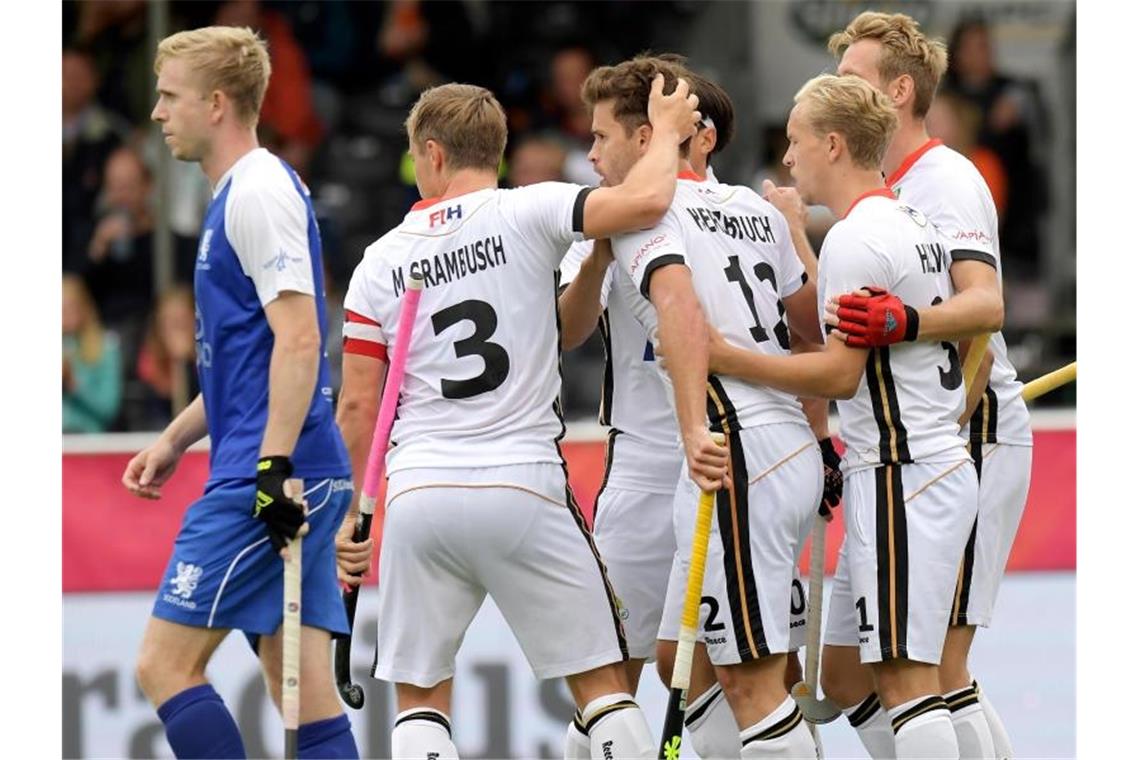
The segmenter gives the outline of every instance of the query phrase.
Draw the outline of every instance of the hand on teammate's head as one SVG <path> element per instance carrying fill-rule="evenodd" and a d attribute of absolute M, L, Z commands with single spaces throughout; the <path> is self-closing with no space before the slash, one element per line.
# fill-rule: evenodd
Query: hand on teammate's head
<path fill-rule="evenodd" d="M 688 83 L 682 78 L 678 79 L 676 88 L 668 95 L 664 94 L 664 75 L 657 74 L 652 84 L 648 105 L 648 118 L 654 129 L 670 129 L 676 133 L 680 143 L 696 134 L 698 123 L 701 117 L 698 110 L 699 98 L 690 92 Z"/>

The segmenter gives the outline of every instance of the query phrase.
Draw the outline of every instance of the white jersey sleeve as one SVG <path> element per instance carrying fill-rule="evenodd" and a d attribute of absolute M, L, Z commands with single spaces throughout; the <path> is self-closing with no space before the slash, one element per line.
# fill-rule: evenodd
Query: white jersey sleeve
<path fill-rule="evenodd" d="M 540 240 L 550 244 L 535 247 L 544 251 L 552 248 L 562 252 L 573 242 L 584 240 L 583 230 L 585 201 L 592 188 L 561 182 L 544 182 L 505 191 L 501 208 L 525 239 Z M 559 261 L 555 261 L 552 266 L 558 266 Z"/>
<path fill-rule="evenodd" d="M 685 249 L 683 228 L 674 208 L 670 209 L 654 228 L 617 236 L 611 239 L 616 262 L 625 275 L 630 277 L 642 295 L 648 300 L 650 277 L 658 268 L 671 264 L 689 265 Z"/>
<path fill-rule="evenodd" d="M 592 251 L 593 247 L 593 241 L 578 241 L 571 245 L 563 259 L 560 268 L 560 287 L 564 288 L 570 285 L 577 276 L 581 268 L 581 264 Z M 607 270 L 601 288 L 599 299 L 600 305 L 603 309 L 607 308 L 610 291 L 613 279 L 614 266 L 612 264 Z"/>
<path fill-rule="evenodd" d="M 386 313 L 382 302 L 383 292 L 375 292 L 373 280 L 369 276 L 369 268 L 363 260 L 354 271 L 344 301 L 345 324 L 343 328 L 344 352 L 367 356 L 386 361 L 388 357 L 387 350 L 389 339 L 384 327 Z"/>
<path fill-rule="evenodd" d="M 234 188 L 228 197 L 225 212 L 225 232 L 240 262 L 243 272 L 253 281 L 262 307 L 271 302 L 283 291 L 293 291 L 316 296 L 308 239 L 308 212 L 304 203 L 283 166 L 266 168 L 264 175 Z"/>
<path fill-rule="evenodd" d="M 947 184 L 942 190 L 942 201 L 936 221 L 942 234 L 949 240 L 951 261 L 966 260 L 978 260 L 997 268 L 997 252 L 994 231 L 996 224 L 996 212 L 986 196 L 974 191 L 967 183 Z"/>

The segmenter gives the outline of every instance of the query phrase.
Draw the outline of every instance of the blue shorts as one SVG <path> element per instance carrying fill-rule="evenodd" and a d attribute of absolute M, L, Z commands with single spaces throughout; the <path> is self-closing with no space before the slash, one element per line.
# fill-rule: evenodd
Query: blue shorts
<path fill-rule="evenodd" d="M 205 494 L 187 509 L 152 612 L 155 617 L 195 627 L 242 630 L 256 649 L 256 636 L 276 633 L 283 618 L 283 562 L 273 548 L 263 523 L 251 515 L 257 485 L 253 479 L 225 479 L 208 482 Z M 302 624 L 340 634 L 348 633 L 347 619 L 336 574 L 335 538 L 354 493 L 351 479 L 328 478 L 305 483 L 310 531 L 302 541 Z"/>

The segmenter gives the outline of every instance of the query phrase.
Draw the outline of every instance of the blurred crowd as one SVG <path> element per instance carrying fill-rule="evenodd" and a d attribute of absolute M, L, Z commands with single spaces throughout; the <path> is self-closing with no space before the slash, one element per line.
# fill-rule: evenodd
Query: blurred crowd
<path fill-rule="evenodd" d="M 692 2 L 485 2 L 394 0 L 388 2 L 227 0 L 223 2 L 170 2 L 168 32 L 212 24 L 251 26 L 268 41 L 273 70 L 259 125 L 260 141 L 292 164 L 311 189 L 324 244 L 329 317 L 329 348 L 335 383 L 339 379 L 340 303 L 349 277 L 365 246 L 399 222 L 417 196 L 402 128 L 407 111 L 423 88 L 448 81 L 467 81 L 492 88 L 508 113 L 510 140 L 501 176 L 504 187 L 553 180 L 595 184 L 597 179 L 586 156 L 591 141 L 590 117 L 578 96 L 590 69 L 647 50 L 675 50 L 683 46 L 683 31 L 702 7 Z M 156 204 L 156 169 L 163 147 L 150 129 L 152 53 L 146 0 L 89 0 L 64 3 L 62 68 L 63 180 L 63 432 L 158 430 L 171 418 L 171 411 L 196 395 L 192 277 L 199 224 L 212 192 L 195 164 L 172 164 L 168 203 Z M 1040 156 L 1049 134 L 1047 111 L 1033 82 L 1015 79 L 999 72 L 986 23 L 967 19 L 950 35 L 950 71 L 929 117 L 930 132 L 974 160 L 990 186 L 1002 217 L 1002 250 L 1006 279 L 1033 281 L 1038 277 L 1041 225 L 1051 202 Z M 564 402 L 571 418 L 595 414 L 603 353 L 595 339 L 566 358 Z M 761 131 L 764 150 L 752 167 L 716 167 L 725 180 L 791 183 L 780 161 L 785 148 L 784 125 L 761 125 L 738 113 L 738 128 Z M 155 278 L 156 229 L 168 225 L 174 241 L 174 280 L 158 293 Z M 812 215 L 812 235 L 817 246 L 832 221 L 826 211 Z"/>

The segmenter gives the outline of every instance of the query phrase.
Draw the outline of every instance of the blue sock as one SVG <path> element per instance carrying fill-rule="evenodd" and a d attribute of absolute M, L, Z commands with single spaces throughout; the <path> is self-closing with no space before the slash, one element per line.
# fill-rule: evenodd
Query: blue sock
<path fill-rule="evenodd" d="M 221 698 L 209 683 L 183 690 L 162 704 L 158 709 L 158 715 L 164 725 L 167 739 L 177 758 L 207 758 L 244 759 L 246 755 L 239 730 L 233 718 Z"/>
<path fill-rule="evenodd" d="M 298 738 L 298 756 L 307 760 L 311 758 L 358 760 L 359 754 L 351 730 L 351 724 L 347 714 L 342 714 L 336 717 L 299 725 Z"/>

